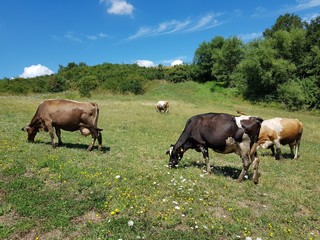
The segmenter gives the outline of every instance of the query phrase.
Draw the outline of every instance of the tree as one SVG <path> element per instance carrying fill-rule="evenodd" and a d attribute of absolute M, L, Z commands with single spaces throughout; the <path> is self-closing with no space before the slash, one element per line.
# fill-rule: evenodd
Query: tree
<path fill-rule="evenodd" d="M 230 76 L 233 74 L 237 67 L 237 66 L 244 57 L 244 53 L 243 44 L 241 40 L 236 37 L 225 39 L 224 43 L 220 49 L 216 48 L 213 52 L 213 56 L 214 62 L 212 66 L 212 76 L 219 81 L 224 83 L 228 88 L 232 85 Z"/>
<path fill-rule="evenodd" d="M 277 18 L 276 22 L 271 28 L 267 28 L 263 33 L 263 35 L 265 38 L 272 37 L 274 33 L 280 30 L 284 30 L 289 32 L 293 29 L 297 28 L 300 29 L 304 29 L 306 25 L 306 22 L 301 20 L 302 19 L 298 16 L 294 14 L 285 13 L 287 14 L 283 15 L 282 15 Z"/>
<path fill-rule="evenodd" d="M 211 69 L 213 63 L 212 61 L 212 57 L 210 45 L 209 43 L 205 42 L 201 43 L 199 47 L 196 49 L 194 57 L 193 62 L 197 67 L 197 77 L 196 77 L 199 82 L 204 82 L 212 80 Z"/>
<path fill-rule="evenodd" d="M 215 61 L 215 57 L 222 47 L 224 43 L 224 38 L 220 36 L 217 36 L 208 43 L 206 42 L 201 43 L 198 49 L 196 49 L 194 56 L 193 63 L 196 67 L 194 73 L 195 71 L 195 80 L 199 82 L 213 81 L 214 77 L 212 74 L 212 67 Z"/>
<path fill-rule="evenodd" d="M 307 28 L 306 37 L 308 45 L 309 50 L 310 49 L 314 46 L 318 46 L 320 49 L 320 16 L 318 16 L 318 17 L 312 20 L 311 20 L 310 24 L 307 25 L 306 30 Z"/>
<path fill-rule="evenodd" d="M 273 36 L 265 41 L 270 41 L 272 48 L 276 50 L 276 58 L 281 58 L 286 60 L 296 65 L 298 75 L 303 75 L 303 73 L 300 69 L 301 65 L 306 54 L 306 35 L 305 30 L 294 28 L 290 32 L 283 30 L 279 30 L 274 32 Z"/>
<path fill-rule="evenodd" d="M 276 58 L 277 53 L 271 46 L 270 41 L 264 41 L 259 44 L 249 46 L 247 55 L 245 57 L 241 62 L 232 77 L 244 96 L 249 99 L 254 100 L 274 100 L 278 98 L 277 87 L 293 78 L 294 79 L 295 65 L 284 59 Z"/>

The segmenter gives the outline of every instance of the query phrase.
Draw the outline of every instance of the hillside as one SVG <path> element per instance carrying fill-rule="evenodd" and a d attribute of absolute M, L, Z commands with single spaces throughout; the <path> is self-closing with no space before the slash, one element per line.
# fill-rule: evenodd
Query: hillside
<path fill-rule="evenodd" d="M 144 95 L 127 94 L 123 95 L 95 91 L 90 99 L 81 97 L 77 91 L 69 91 L 51 94 L 44 93 L 14 96 L 1 96 L 0 143 L 0 239 L 246 239 L 320 239 L 319 173 L 320 163 L 317 152 L 320 147 L 320 135 L 318 129 L 319 116 L 309 112 L 281 110 L 266 104 L 252 104 L 236 97 L 234 93 L 217 87 L 213 91 L 211 83 L 202 84 L 189 82 L 175 84 L 162 81 L 152 81 Z M 274 160 L 269 150 L 259 150 L 261 176 L 259 185 L 254 185 L 251 179 L 252 168 L 246 181 L 239 183 L 235 181 L 241 169 L 241 159 L 235 154 L 223 155 L 210 151 L 211 163 L 214 167 L 212 175 L 205 175 L 201 153 L 191 150 L 187 151 L 178 169 L 169 169 L 167 151 L 170 145 L 175 142 L 183 130 L 186 120 L 193 115 L 208 112 L 223 112 L 235 114 L 237 110 L 264 118 L 282 117 L 297 118 L 303 122 L 305 129 L 302 138 L 300 159 L 296 160 L 286 158 L 280 161 Z M 31 119 L 39 103 L 48 98 L 63 98 L 96 101 L 100 108 L 99 128 L 103 128 L 103 152 L 98 152 L 96 148 L 90 153 L 85 150 L 91 139 L 82 137 L 78 132 L 62 132 L 63 146 L 52 150 L 48 133 L 39 132 L 34 143 L 26 143 L 27 135 L 21 130 Z M 153 107 L 158 100 L 170 101 L 170 114 L 158 114 Z M 285 146 L 281 148 L 286 157 L 289 152 L 289 147 Z"/>

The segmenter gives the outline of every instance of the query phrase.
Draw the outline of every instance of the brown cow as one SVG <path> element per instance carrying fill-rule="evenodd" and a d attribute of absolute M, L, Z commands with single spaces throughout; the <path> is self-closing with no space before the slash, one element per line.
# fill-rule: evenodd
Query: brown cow
<path fill-rule="evenodd" d="M 161 113 L 163 111 L 165 113 L 169 112 L 169 102 L 167 101 L 158 101 L 155 108 L 156 108 L 156 111 Z"/>
<path fill-rule="evenodd" d="M 33 142 L 36 135 L 39 130 L 48 131 L 51 138 L 52 147 L 55 148 L 55 143 L 53 129 L 54 127 L 58 138 L 58 145 L 62 145 L 61 134 L 61 129 L 68 131 L 75 131 L 79 130 L 84 136 L 92 135 L 92 141 L 87 150 L 91 151 L 97 138 L 99 144 L 98 149 L 101 150 L 102 146 L 102 137 L 101 133 L 102 129 L 98 129 L 97 125 L 99 114 L 99 109 L 97 104 L 92 102 L 82 102 L 67 100 L 45 100 L 39 105 L 35 114 L 30 123 L 21 130 L 28 132 L 28 141 Z"/>
<path fill-rule="evenodd" d="M 277 160 L 283 158 L 281 152 L 280 145 L 284 145 L 289 144 L 291 153 L 293 159 L 297 159 L 299 156 L 299 150 L 301 138 L 303 131 L 303 125 L 298 119 L 278 118 L 274 118 L 263 121 L 260 131 L 258 145 L 259 143 L 259 147 L 266 148 L 271 148 L 273 154 Z M 274 144 L 276 149 L 276 153 L 275 155 Z"/>

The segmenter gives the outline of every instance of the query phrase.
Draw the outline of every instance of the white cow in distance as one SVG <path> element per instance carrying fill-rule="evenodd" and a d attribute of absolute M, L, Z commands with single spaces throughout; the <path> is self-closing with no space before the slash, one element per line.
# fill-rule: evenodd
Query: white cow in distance
<path fill-rule="evenodd" d="M 155 108 L 156 108 L 156 111 L 162 113 L 160 112 L 167 113 L 169 112 L 169 102 L 167 101 L 158 101 Z"/>

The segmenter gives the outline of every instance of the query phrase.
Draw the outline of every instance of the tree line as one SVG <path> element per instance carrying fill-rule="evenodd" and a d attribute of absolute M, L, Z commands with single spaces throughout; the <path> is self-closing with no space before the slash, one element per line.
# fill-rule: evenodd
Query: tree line
<path fill-rule="evenodd" d="M 320 109 L 320 17 L 315 18 L 308 23 L 301 20 L 301 18 L 293 14 L 285 14 L 277 19 L 275 24 L 263 32 L 263 38 L 252 41 L 246 44 L 236 37 L 225 39 L 219 36 L 214 38 L 209 42 L 203 42 L 196 51 L 193 64 L 197 66 L 197 74 L 198 80 L 205 82 L 210 80 L 222 82 L 225 87 L 236 88 L 239 93 L 245 98 L 254 101 L 273 101 L 283 103 L 288 109 L 298 109 L 302 108 L 315 109 Z"/>
<path fill-rule="evenodd" d="M 263 32 L 263 37 L 246 43 L 237 37 L 224 38 L 216 35 L 210 42 L 202 42 L 195 51 L 192 63 L 168 67 L 160 65 L 151 68 L 141 67 L 136 64 L 117 64 L 105 63 L 93 66 L 89 66 L 84 63 L 77 64 L 72 62 L 65 66 L 60 65 L 57 73 L 49 76 L 43 76 L 27 79 L 16 78 L 12 79 L 1 79 L 0 84 L 0 93 L 19 94 L 47 92 L 59 92 L 67 90 L 78 90 L 81 96 L 89 97 L 94 90 L 101 89 L 123 94 L 129 93 L 144 94 L 146 84 L 150 81 L 157 79 L 163 79 L 175 83 L 187 81 L 195 81 L 201 83 L 210 81 L 226 88 L 233 88 L 238 94 L 251 101 L 277 102 L 289 109 L 320 109 L 320 16 L 308 22 L 303 21 L 299 16 L 287 13 L 278 17 L 274 25 Z"/>

